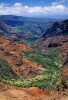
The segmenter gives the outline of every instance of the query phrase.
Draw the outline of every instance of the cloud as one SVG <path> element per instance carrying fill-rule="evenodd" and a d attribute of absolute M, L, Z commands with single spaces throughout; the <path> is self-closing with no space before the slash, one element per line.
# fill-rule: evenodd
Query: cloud
<path fill-rule="evenodd" d="M 5 15 L 9 14 L 10 16 L 10 14 L 13 15 L 20 15 L 25 16 L 32 15 L 36 15 L 40 14 L 38 15 L 42 14 L 46 14 L 44 15 L 49 14 L 68 14 L 68 8 L 61 4 L 54 4 L 50 6 L 46 6 L 42 7 L 40 6 L 36 7 L 38 6 L 34 7 L 31 7 L 22 5 L 22 3 L 16 3 L 11 6 L 9 6 L 5 4 L 1 3 L 0 6 L 0 15 Z M 63 1 L 65 0 L 61 0 Z"/>
<path fill-rule="evenodd" d="M 55 5 L 60 5 L 67 1 L 68 1 L 68 0 L 59 0 L 57 1 L 52 3 L 52 5 L 57 6 Z"/>

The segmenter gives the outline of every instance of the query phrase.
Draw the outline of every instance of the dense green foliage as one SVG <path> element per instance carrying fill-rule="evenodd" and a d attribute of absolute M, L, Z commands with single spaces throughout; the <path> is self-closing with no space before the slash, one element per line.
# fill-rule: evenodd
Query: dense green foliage
<path fill-rule="evenodd" d="M 35 86 L 43 89 L 48 88 L 49 89 L 53 89 L 57 90 L 57 85 L 56 84 L 59 80 L 61 78 L 62 72 L 61 68 L 62 66 L 62 62 L 61 58 L 57 57 L 59 56 L 54 56 L 60 53 L 61 51 L 57 49 L 51 48 L 52 49 L 47 49 L 46 52 L 42 53 L 42 52 L 35 50 L 37 51 L 33 51 L 23 52 L 26 54 L 22 57 L 26 57 L 25 58 L 30 60 L 34 62 L 38 62 L 36 63 L 41 64 L 44 69 L 43 73 L 42 74 L 30 79 L 18 79 L 20 78 L 17 79 L 13 78 L 9 80 L 8 80 L 6 81 L 3 77 L 1 81 L 7 84 L 12 85 L 18 87 L 30 87 Z"/>
<path fill-rule="evenodd" d="M 43 53 L 39 51 L 31 51 L 25 52 L 25 57 L 30 60 L 37 62 L 42 65 L 43 65 L 44 68 L 49 68 L 49 70 L 51 66 L 52 67 L 54 68 L 55 66 L 55 69 L 59 69 L 57 68 L 62 65 L 62 61 L 61 58 L 55 56 L 57 55 L 62 52 L 61 51 L 61 50 L 53 48 L 49 49 L 47 49 L 46 52 Z M 35 57 L 33 54 L 37 55 Z M 30 56 L 31 54 L 33 55 L 32 56 Z M 57 65 L 58 65 L 58 66 L 57 67 Z"/>
<path fill-rule="evenodd" d="M 15 74 L 12 70 L 10 66 L 8 65 L 6 61 L 0 60 L 0 82 L 1 80 L 2 79 L 9 80 L 15 77 L 16 79 L 17 77 Z"/>

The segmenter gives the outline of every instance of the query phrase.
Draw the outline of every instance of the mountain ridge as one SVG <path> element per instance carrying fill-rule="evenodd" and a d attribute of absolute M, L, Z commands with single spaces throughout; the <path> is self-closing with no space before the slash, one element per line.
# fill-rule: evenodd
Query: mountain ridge
<path fill-rule="evenodd" d="M 68 33 L 68 19 L 66 19 L 66 20 L 54 23 L 53 26 L 48 29 L 45 33 L 44 35 L 43 33 L 43 38 L 52 37 L 53 36 L 64 35 L 68 35 L 67 31 Z"/>
<path fill-rule="evenodd" d="M 38 43 L 41 39 L 43 36 L 43 35 L 45 32 L 57 19 L 48 19 L 44 18 L 46 19 L 40 18 L 42 19 L 34 18 L 24 18 L 22 21 L 19 17 L 19 16 L 13 16 L 7 15 L 9 16 L 6 15 L 2 15 L 4 16 L 0 16 L 0 20 L 1 20 L 0 24 L 2 25 L 2 30 L 3 30 L 7 33 L 4 35 L 8 38 L 9 38 L 13 41 L 15 41 L 19 43 L 22 43 L 26 44 L 30 46 L 34 46 L 35 43 L 35 46 L 37 42 Z M 22 19 L 23 17 L 20 16 Z"/>
<path fill-rule="evenodd" d="M 33 48 L 24 44 L 22 43 L 24 42 L 19 42 L 19 39 L 24 41 L 26 40 L 24 39 L 33 41 L 35 37 L 33 37 L 34 34 L 37 35 L 37 33 L 40 35 L 40 32 L 38 31 L 38 27 L 39 29 L 43 30 L 42 27 L 37 26 L 35 25 L 39 25 L 37 22 L 33 23 L 32 21 L 31 23 L 31 27 L 26 21 L 26 25 L 29 26 L 28 28 L 29 31 L 29 27 L 30 27 L 31 31 L 32 32 L 33 32 L 33 28 L 39 32 L 33 34 L 33 33 L 32 34 L 29 32 L 30 34 L 26 33 L 28 34 L 19 33 L 19 31 L 16 32 L 18 33 L 14 33 L 15 31 L 15 27 L 10 26 L 4 22 L 0 22 L 1 27 L 0 28 L 0 98 L 10 100 L 10 99 L 14 100 L 21 99 L 21 100 L 25 99 L 32 100 L 32 98 L 35 100 L 56 100 L 60 99 L 63 100 L 68 98 L 68 37 L 67 32 L 68 32 L 67 28 L 68 24 L 68 21 L 63 21 L 61 22 L 57 22 L 46 31 L 43 32 L 44 33 L 48 32 L 46 35 L 38 37 L 42 40 L 39 42 L 33 42 L 33 46 L 36 45 L 38 45 Z M 59 35 L 59 33 L 62 28 L 61 34 L 62 33 L 64 34 L 60 35 L 62 34 Z M 48 21 L 47 26 L 50 27 L 51 23 L 50 25 Z M 10 29 L 12 28 L 14 31 L 11 33 Z M 22 27 L 20 27 L 20 31 L 22 29 L 23 31 Z M 25 26 L 25 32 L 27 28 Z M 6 36 L 7 33 L 10 36 Z M 43 36 L 43 41 L 41 38 L 41 37 Z M 15 21 L 14 23 L 16 24 Z M 39 23 L 41 23 L 40 21 Z M 66 22 L 67 24 L 65 24 Z M 59 28 L 59 32 L 58 30 Z M 48 33 L 48 37 L 47 35 Z M 45 24 L 44 25 L 45 27 Z M 19 26 L 18 27 L 19 29 Z M 32 38 L 29 38 L 30 37 Z M 42 33 L 42 31 L 41 32 Z"/>

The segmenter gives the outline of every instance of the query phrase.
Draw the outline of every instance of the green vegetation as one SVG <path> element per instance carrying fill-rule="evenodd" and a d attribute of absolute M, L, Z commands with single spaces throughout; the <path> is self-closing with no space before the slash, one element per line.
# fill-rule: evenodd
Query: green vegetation
<path fill-rule="evenodd" d="M 19 21 L 21 20 L 14 20 L 16 19 L 12 20 L 5 20 L 5 23 L 10 26 L 9 29 L 9 30 L 7 30 L 8 28 L 5 29 L 7 34 L 7 32 L 10 33 L 10 29 L 12 30 L 12 33 L 16 33 L 16 35 L 15 40 L 12 36 L 12 39 L 10 34 L 7 35 L 6 33 L 5 36 L 6 38 L 11 39 L 13 40 L 11 41 L 18 41 L 19 43 L 23 43 L 33 47 L 35 47 L 36 43 L 37 45 L 39 40 L 40 42 L 41 40 L 43 36 L 43 35 L 50 26 L 51 28 L 51 25 L 57 20 L 53 19 L 41 19 L 43 18 L 40 19 L 36 18 L 38 19 L 33 19 L 29 18 L 28 20 L 28 18 L 24 20 Z M 12 29 L 13 27 L 13 31 Z"/>
<path fill-rule="evenodd" d="M 62 68 L 61 70 L 62 64 L 62 62 L 61 57 L 60 59 L 57 55 L 61 53 L 62 52 L 58 49 L 50 48 L 52 49 L 47 49 L 46 52 L 42 53 L 42 52 L 37 50 L 35 51 L 36 50 L 32 51 L 24 52 L 26 54 L 22 57 L 26 57 L 25 58 L 42 65 L 44 69 L 43 73 L 42 74 L 30 79 L 22 79 L 18 78 L 18 79 L 13 78 L 9 80 L 6 81 L 3 77 L 1 81 L 5 83 L 5 84 L 12 85 L 18 87 L 32 87 L 33 86 L 38 87 L 44 89 L 46 88 L 51 89 L 57 90 L 57 85 L 56 84 L 59 80 L 61 78 L 62 72 Z"/>
<path fill-rule="evenodd" d="M 9 80 L 13 78 L 13 77 L 17 78 L 17 77 L 13 71 L 12 72 L 11 66 L 10 68 L 6 61 L 0 60 L 0 81 L 2 81 L 2 79 Z"/>
<path fill-rule="evenodd" d="M 33 61 L 38 63 L 42 65 L 44 68 L 49 68 L 47 69 L 53 68 L 57 69 L 61 68 L 62 64 L 62 59 L 54 55 L 57 55 L 61 53 L 61 50 L 53 48 L 50 49 L 45 51 L 47 52 L 43 53 L 40 51 L 31 51 L 25 52 L 25 58 L 26 58 Z M 54 51 L 54 52 L 53 53 L 53 51 Z M 31 55 L 31 56 L 30 57 L 30 55 Z M 60 67 L 59 68 L 59 66 L 60 66 Z"/>

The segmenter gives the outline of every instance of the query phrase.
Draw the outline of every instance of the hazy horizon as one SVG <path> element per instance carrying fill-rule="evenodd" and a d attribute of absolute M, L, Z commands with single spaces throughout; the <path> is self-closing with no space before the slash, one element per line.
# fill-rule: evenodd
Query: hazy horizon
<path fill-rule="evenodd" d="M 32 17 L 47 18 L 68 18 L 68 4 L 67 6 L 68 0 L 48 0 L 50 1 L 46 0 L 11 0 L 13 1 L 7 0 L 0 0 L 0 15 L 14 15 L 19 16 Z"/>

